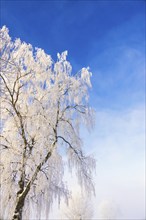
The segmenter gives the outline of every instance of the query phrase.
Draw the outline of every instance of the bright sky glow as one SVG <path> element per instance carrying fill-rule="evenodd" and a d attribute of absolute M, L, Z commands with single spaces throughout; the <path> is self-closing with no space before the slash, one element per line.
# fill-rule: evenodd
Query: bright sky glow
<path fill-rule="evenodd" d="M 1 1 L 1 26 L 6 25 L 10 31 L 10 35 L 14 38 L 18 37 L 23 41 L 30 43 L 35 47 L 42 48 L 56 60 L 56 53 L 68 50 L 69 55 L 68 59 L 72 64 L 74 72 L 85 66 L 89 66 L 92 73 L 92 88 L 90 92 L 90 103 L 96 111 L 96 123 L 94 131 L 88 134 L 84 129 L 81 132 L 87 152 L 94 153 L 97 160 L 97 172 L 95 177 L 96 189 L 96 196 L 94 204 L 95 208 L 95 219 L 100 216 L 100 208 L 109 202 L 114 204 L 120 210 L 117 215 L 118 219 L 132 220 L 145 219 L 145 213 L 145 152 L 145 57 L 145 1 L 109 1 L 99 1 Z M 55 210 L 51 217 L 59 219 L 59 215 Z M 74 180 L 70 180 L 71 184 L 73 185 Z"/>

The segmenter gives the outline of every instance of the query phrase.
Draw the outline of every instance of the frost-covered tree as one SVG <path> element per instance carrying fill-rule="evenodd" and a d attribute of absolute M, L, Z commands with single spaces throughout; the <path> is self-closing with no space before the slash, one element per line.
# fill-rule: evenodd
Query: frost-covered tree
<path fill-rule="evenodd" d="M 93 212 L 92 203 L 90 199 L 87 196 L 78 194 L 79 195 L 74 195 L 69 201 L 69 205 L 63 208 L 63 220 L 91 220 L 93 217 Z"/>
<path fill-rule="evenodd" d="M 66 185 L 63 181 L 64 166 L 65 164 L 63 158 L 67 158 L 70 170 L 76 168 L 77 177 L 82 188 L 90 193 L 94 189 L 92 181 L 92 171 L 95 166 L 95 160 L 89 156 L 85 156 L 82 150 L 82 142 L 79 135 L 79 128 L 83 123 L 89 127 L 92 125 L 92 110 L 88 105 L 88 88 L 91 87 L 90 78 L 91 74 L 88 68 L 84 68 L 73 76 L 72 71 L 70 63 L 66 60 L 67 52 L 59 54 L 56 62 L 41 49 L 37 48 L 33 49 L 31 45 L 21 41 L 20 39 L 12 40 L 9 35 L 8 30 L 4 25 L 0 31 L 0 64 L 1 68 L 0 72 L 1 93 L 0 91 L 1 101 L 1 117 L 2 121 L 0 130 L 1 134 L 1 160 L 0 164 L 1 176 L 1 191 L 0 189 L 2 219 L 14 219 L 12 220 L 30 219 L 32 206 L 36 207 L 37 220 L 41 218 L 41 205 L 46 203 L 46 217 L 48 214 L 50 206 L 56 197 L 59 202 L 62 197 L 67 199 L 69 195 L 69 191 Z"/>

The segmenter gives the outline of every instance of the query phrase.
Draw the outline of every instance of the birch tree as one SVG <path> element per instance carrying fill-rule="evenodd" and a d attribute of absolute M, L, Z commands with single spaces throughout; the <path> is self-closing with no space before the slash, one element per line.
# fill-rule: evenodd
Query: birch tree
<path fill-rule="evenodd" d="M 69 191 L 66 185 L 63 181 L 64 167 L 65 163 L 63 158 L 67 158 L 69 169 L 75 169 L 80 186 L 90 193 L 94 190 L 92 179 L 92 171 L 95 166 L 95 160 L 90 156 L 85 156 L 83 152 L 83 145 L 79 135 L 80 125 L 83 124 L 89 128 L 92 124 L 92 118 L 93 112 L 88 103 L 88 90 L 91 86 L 90 80 L 91 74 L 88 68 L 82 68 L 77 74 L 73 74 L 71 65 L 67 60 L 67 51 L 57 55 L 57 61 L 55 61 L 41 49 L 32 47 L 32 45 L 23 42 L 19 39 L 12 40 L 10 36 L 7 27 L 4 26 L 0 31 L 0 37 L 1 41 L 0 48 L 0 67 L 1 65 L 0 76 L 1 90 L 0 94 L 1 98 L 1 159 L 0 163 L 1 187 L 0 193 L 1 199 L 1 218 L 15 220 L 30 219 L 30 205 L 35 204 L 37 208 L 37 218 L 40 219 L 41 207 L 42 201 L 47 204 L 46 215 L 47 217 L 50 206 L 56 197 L 59 203 L 62 196 L 67 200 L 69 195 Z"/>

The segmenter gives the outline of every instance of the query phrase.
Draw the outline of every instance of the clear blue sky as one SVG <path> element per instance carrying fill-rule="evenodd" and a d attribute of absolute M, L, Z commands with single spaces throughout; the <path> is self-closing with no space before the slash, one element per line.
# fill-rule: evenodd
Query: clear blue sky
<path fill-rule="evenodd" d="M 1 26 L 6 25 L 10 31 L 10 36 L 32 44 L 33 46 L 42 48 L 55 59 L 57 52 L 61 52 L 67 49 L 69 54 L 68 58 L 73 67 L 73 71 L 77 71 L 83 67 L 89 66 L 93 74 L 92 79 L 93 88 L 90 92 L 90 99 L 91 105 L 95 108 L 97 113 L 95 130 L 89 135 L 83 129 L 82 134 L 85 141 L 85 145 L 90 152 L 93 152 L 97 159 L 97 175 L 95 179 L 97 196 L 96 203 L 100 204 L 107 200 L 113 200 L 118 203 L 122 212 L 122 219 L 127 219 L 131 220 L 144 218 L 144 173 L 145 167 L 144 162 L 145 140 L 145 118 L 144 114 L 145 108 L 145 46 L 146 29 L 145 16 L 145 1 L 137 0 L 80 1 L 45 1 L 1 1 Z"/>

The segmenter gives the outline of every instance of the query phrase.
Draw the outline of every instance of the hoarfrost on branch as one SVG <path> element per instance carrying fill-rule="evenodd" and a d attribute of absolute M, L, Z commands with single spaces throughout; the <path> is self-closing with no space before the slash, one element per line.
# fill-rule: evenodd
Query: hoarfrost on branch
<path fill-rule="evenodd" d="M 85 156 L 82 150 L 83 146 L 79 134 L 80 123 L 84 123 L 90 128 L 93 122 L 92 118 L 93 114 L 92 110 L 88 105 L 88 88 L 91 87 L 89 68 L 84 68 L 75 75 L 72 74 L 72 68 L 70 64 L 67 60 L 67 51 L 57 55 L 57 62 L 53 61 L 50 55 L 48 55 L 41 49 L 37 48 L 33 49 L 32 45 L 23 42 L 19 39 L 11 40 L 7 27 L 3 26 L 0 32 L 0 64 L 1 68 L 0 72 L 1 94 L 1 113 L 2 119 L 0 131 L 1 131 L 1 159 L 0 163 L 1 187 L 1 194 L 2 214 L 1 218 L 6 219 L 16 219 L 29 218 L 31 215 L 29 206 L 36 206 L 38 219 L 42 201 L 47 204 L 46 211 L 46 217 L 54 198 L 58 198 L 58 202 L 63 197 L 67 200 L 69 195 L 69 191 L 66 185 L 63 181 L 64 167 L 64 151 L 68 159 L 68 164 L 71 169 L 75 168 L 77 171 L 77 175 L 82 188 L 85 188 L 89 193 L 94 190 L 92 179 L 92 171 L 95 166 L 95 160 L 89 156 Z"/>

